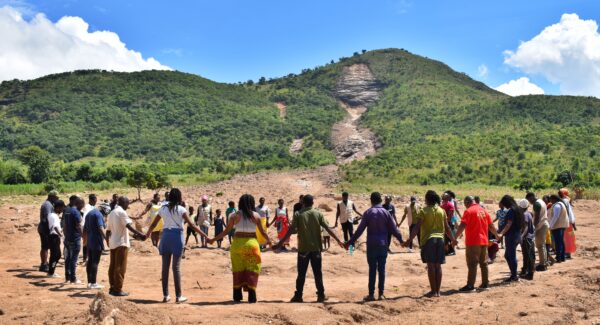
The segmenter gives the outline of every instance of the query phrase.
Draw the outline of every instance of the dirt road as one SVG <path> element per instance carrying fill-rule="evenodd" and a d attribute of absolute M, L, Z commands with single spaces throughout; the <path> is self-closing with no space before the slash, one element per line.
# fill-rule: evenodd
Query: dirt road
<path fill-rule="evenodd" d="M 296 272 L 296 253 L 263 253 L 263 269 L 259 283 L 257 304 L 231 304 L 231 277 L 228 251 L 220 249 L 191 249 L 182 264 L 183 292 L 190 300 L 188 304 L 161 303 L 160 256 L 149 242 L 133 242 L 124 288 L 132 294 L 124 299 L 104 298 L 90 312 L 90 306 L 97 293 L 82 286 L 64 285 L 60 279 L 49 279 L 37 271 L 39 244 L 35 227 L 42 198 L 14 198 L 3 198 L 0 208 L 0 324 L 26 323 L 73 324 L 96 322 L 100 317 L 116 324 L 187 323 L 225 324 L 312 324 L 370 323 L 385 324 L 600 324 L 600 239 L 598 214 L 600 203 L 592 201 L 579 201 L 576 207 L 578 222 L 578 251 L 573 260 L 553 267 L 547 272 L 535 274 L 535 280 L 506 285 L 500 283 L 507 275 L 508 267 L 501 257 L 489 267 L 493 288 L 487 292 L 461 294 L 456 291 L 466 282 L 465 250 L 458 250 L 458 256 L 450 257 L 444 267 L 443 297 L 436 299 L 422 297 L 428 290 L 426 272 L 418 253 L 407 253 L 394 243 L 387 265 L 386 294 L 389 300 L 362 304 L 361 299 L 367 292 L 367 266 L 363 244 L 352 257 L 335 245 L 323 255 L 325 287 L 330 300 L 323 304 L 316 303 L 314 284 L 311 275 L 305 284 L 305 304 L 292 304 L 287 302 L 293 294 Z M 301 193 L 317 194 L 317 202 L 336 207 L 330 184 L 335 181 L 335 167 L 329 167 L 313 171 L 259 174 L 237 177 L 232 180 L 211 185 L 183 188 L 184 198 L 188 203 L 196 205 L 201 194 L 210 194 L 214 208 L 224 209 L 227 200 L 236 198 L 245 191 L 267 198 L 267 204 L 274 209 L 276 199 L 283 196 L 291 207 Z M 104 256 L 100 264 L 99 281 L 107 286 L 108 257 Z M 353 197 L 360 210 L 368 207 L 365 195 Z M 141 210 L 142 204 L 135 204 L 130 212 L 134 215 Z M 85 281 L 85 267 L 79 266 L 78 274 Z M 327 212 L 326 217 L 332 225 L 335 212 Z M 407 230 L 404 224 L 401 230 L 406 236 Z M 57 272 L 65 274 L 61 265 Z M 151 193 L 145 191 L 144 196 L 149 198 Z M 271 237 L 276 238 L 272 228 Z"/>

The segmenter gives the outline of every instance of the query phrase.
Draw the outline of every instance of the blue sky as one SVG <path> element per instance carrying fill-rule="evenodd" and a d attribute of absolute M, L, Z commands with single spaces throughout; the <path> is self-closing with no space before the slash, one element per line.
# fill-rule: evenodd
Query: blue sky
<path fill-rule="evenodd" d="M 151 57 L 174 69 L 197 74 L 216 81 L 229 82 L 257 79 L 261 76 L 276 77 L 325 63 L 343 56 L 349 56 L 355 51 L 395 47 L 445 62 L 454 69 L 463 72 L 493 87 L 526 75 L 549 94 L 560 93 L 559 83 L 551 83 L 547 74 L 531 68 L 528 75 L 521 68 L 504 64 L 504 50 L 515 51 L 521 42 L 529 40 L 540 33 L 545 27 L 559 22 L 564 13 L 575 13 L 583 20 L 600 20 L 600 2 L 588 0 L 502 1 L 382 0 L 360 1 L 353 0 L 253 1 L 123 1 L 0 1 L 0 5 L 5 4 L 23 8 L 26 14 L 42 12 L 54 23 L 64 16 L 78 16 L 90 25 L 90 31 L 107 30 L 116 33 L 129 49 L 141 52 L 144 58 Z M 487 68 L 487 74 L 480 74 L 478 69 L 484 64 Z"/>

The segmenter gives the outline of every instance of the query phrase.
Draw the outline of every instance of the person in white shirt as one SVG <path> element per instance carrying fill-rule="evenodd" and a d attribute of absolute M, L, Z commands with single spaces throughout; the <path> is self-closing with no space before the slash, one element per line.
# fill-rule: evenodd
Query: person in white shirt
<path fill-rule="evenodd" d="M 201 202 L 202 202 L 200 206 L 198 206 L 197 213 L 197 223 L 202 231 L 206 234 L 208 234 L 210 225 L 212 224 L 212 207 L 208 202 L 209 198 L 205 194 L 201 198 Z M 201 235 L 201 244 L 203 248 L 207 248 L 207 242 L 205 237 Z"/>
<path fill-rule="evenodd" d="M 117 204 L 108 216 L 106 234 L 107 232 L 107 241 L 110 251 L 110 264 L 108 273 L 110 286 L 109 294 L 116 296 L 128 296 L 128 294 L 122 290 L 127 264 L 127 259 L 130 243 L 128 230 L 134 233 L 134 237 L 143 240 L 147 239 L 145 235 L 135 229 L 132 225 L 132 221 L 129 217 L 126 211 L 129 206 L 129 198 L 122 196 L 117 199 Z"/>
<path fill-rule="evenodd" d="M 564 231 L 569 227 L 569 222 L 567 208 L 563 201 L 556 195 L 550 195 L 550 202 L 552 203 L 552 207 L 549 211 L 550 215 L 550 220 L 549 224 L 554 242 L 555 246 L 556 255 L 556 259 L 557 263 L 565 262 L 566 257 L 565 254 Z"/>
<path fill-rule="evenodd" d="M 411 196 L 409 204 L 404 207 L 404 213 L 400 222 L 398 226 L 399 228 L 405 220 L 406 218 L 409 230 L 409 234 L 411 234 L 416 226 L 416 218 L 417 214 L 420 209 L 420 207 L 415 196 Z M 413 243 L 412 241 L 408 243 L 409 252 L 412 252 L 413 247 Z M 417 242 L 420 242 L 420 231 L 421 230 L 417 229 Z"/>
<path fill-rule="evenodd" d="M 349 198 L 349 192 L 342 192 L 342 200 L 337 204 L 336 219 L 335 223 L 334 228 L 336 228 L 338 224 L 338 219 L 341 224 L 344 236 L 344 240 L 347 241 L 353 236 L 353 224 L 362 218 L 362 214 L 359 212 L 354 204 Z M 353 212 L 357 214 L 360 217 L 356 219 L 353 216 Z"/>
<path fill-rule="evenodd" d="M 150 226 L 146 235 L 150 235 L 153 229 L 158 223 L 161 218 L 163 221 L 163 232 L 159 247 L 159 251 L 162 257 L 162 278 L 163 302 L 167 303 L 170 299 L 168 286 L 169 270 L 172 261 L 173 276 L 174 280 L 176 295 L 176 302 L 181 303 L 187 301 L 187 298 L 182 295 L 181 284 L 181 274 L 180 265 L 184 249 L 183 223 L 187 222 L 190 227 L 206 240 L 208 235 L 197 227 L 190 218 L 186 209 L 183 205 L 181 190 L 174 188 L 170 191 L 169 198 L 169 203 L 161 207 L 156 218 Z"/>
<path fill-rule="evenodd" d="M 61 243 L 61 237 L 63 236 L 60 219 L 59 215 L 64 211 L 65 205 L 63 201 L 59 200 L 54 203 L 54 211 L 48 215 L 49 239 L 50 253 L 50 257 L 48 269 L 48 276 L 54 278 L 58 278 L 61 276 L 57 274 L 56 275 L 55 271 L 57 264 L 61 257 L 61 251 L 60 247 Z"/>

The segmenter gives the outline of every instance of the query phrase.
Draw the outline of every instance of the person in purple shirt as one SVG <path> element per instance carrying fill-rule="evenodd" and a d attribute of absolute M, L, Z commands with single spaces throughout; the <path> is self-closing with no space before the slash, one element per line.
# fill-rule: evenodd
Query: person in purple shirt
<path fill-rule="evenodd" d="M 398 239 L 402 244 L 402 237 L 391 214 L 382 205 L 382 199 L 381 194 L 377 192 L 373 192 L 370 199 L 372 206 L 364 213 L 360 223 L 356 231 L 349 241 L 345 244 L 346 248 L 354 244 L 367 228 L 367 259 L 369 267 L 369 279 L 368 286 L 369 294 L 363 299 L 366 301 L 374 301 L 375 281 L 377 273 L 379 273 L 378 294 L 378 300 L 385 300 L 384 292 L 385 278 L 385 267 L 388 254 L 388 245 L 389 241 L 388 236 L 390 233 Z"/>

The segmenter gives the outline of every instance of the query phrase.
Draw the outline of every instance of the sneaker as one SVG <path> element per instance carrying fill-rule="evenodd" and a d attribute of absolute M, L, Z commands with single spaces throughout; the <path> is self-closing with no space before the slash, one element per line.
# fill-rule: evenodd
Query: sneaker
<path fill-rule="evenodd" d="M 381 293 L 378 297 L 379 302 L 380 301 L 384 301 L 388 299 L 382 294 Z"/>
<path fill-rule="evenodd" d="M 104 288 L 104 285 L 99 284 L 95 283 L 92 284 L 87 287 L 90 289 L 100 289 Z"/>
<path fill-rule="evenodd" d="M 410 248 L 406 251 L 409 253 L 413 253 L 414 252 L 412 248 L 411 250 Z"/>
<path fill-rule="evenodd" d="M 41 264 L 39 268 L 39 272 L 48 272 L 49 270 L 49 265 L 47 264 Z"/>
<path fill-rule="evenodd" d="M 371 302 L 376 300 L 374 296 L 375 295 L 368 295 L 364 297 L 363 300 L 365 302 Z"/>
<path fill-rule="evenodd" d="M 61 275 L 60 275 L 56 273 L 52 274 L 48 274 L 48 277 L 51 278 L 61 278 Z"/>
<path fill-rule="evenodd" d="M 489 284 L 487 283 L 485 284 L 483 284 L 479 286 L 479 289 L 483 291 L 489 290 L 490 288 Z"/>
<path fill-rule="evenodd" d="M 129 296 L 129 293 L 121 291 L 119 292 L 115 292 L 109 293 L 110 295 L 118 297 L 124 297 Z"/>
<path fill-rule="evenodd" d="M 303 302 L 303 298 L 301 296 L 295 295 L 291 298 L 290 302 L 293 303 L 301 303 Z"/>
<path fill-rule="evenodd" d="M 71 281 L 70 284 L 78 285 L 82 284 L 82 281 L 78 279 L 74 280 L 76 281 Z"/>
<path fill-rule="evenodd" d="M 181 296 L 176 298 L 176 303 L 183 303 L 187 301 L 188 299 L 187 297 Z"/>
<path fill-rule="evenodd" d="M 163 301 L 161 302 L 165 303 L 169 302 L 171 298 L 168 294 L 167 296 L 164 296 L 163 299 Z"/>
<path fill-rule="evenodd" d="M 87 286 L 88 289 L 91 289 L 92 283 L 88 283 Z"/>
<path fill-rule="evenodd" d="M 324 295 L 318 295 L 317 302 L 319 303 L 323 303 L 329 299 Z"/>
<path fill-rule="evenodd" d="M 467 285 L 459 289 L 459 292 L 467 293 L 470 292 L 474 292 L 477 290 L 472 286 Z"/>

